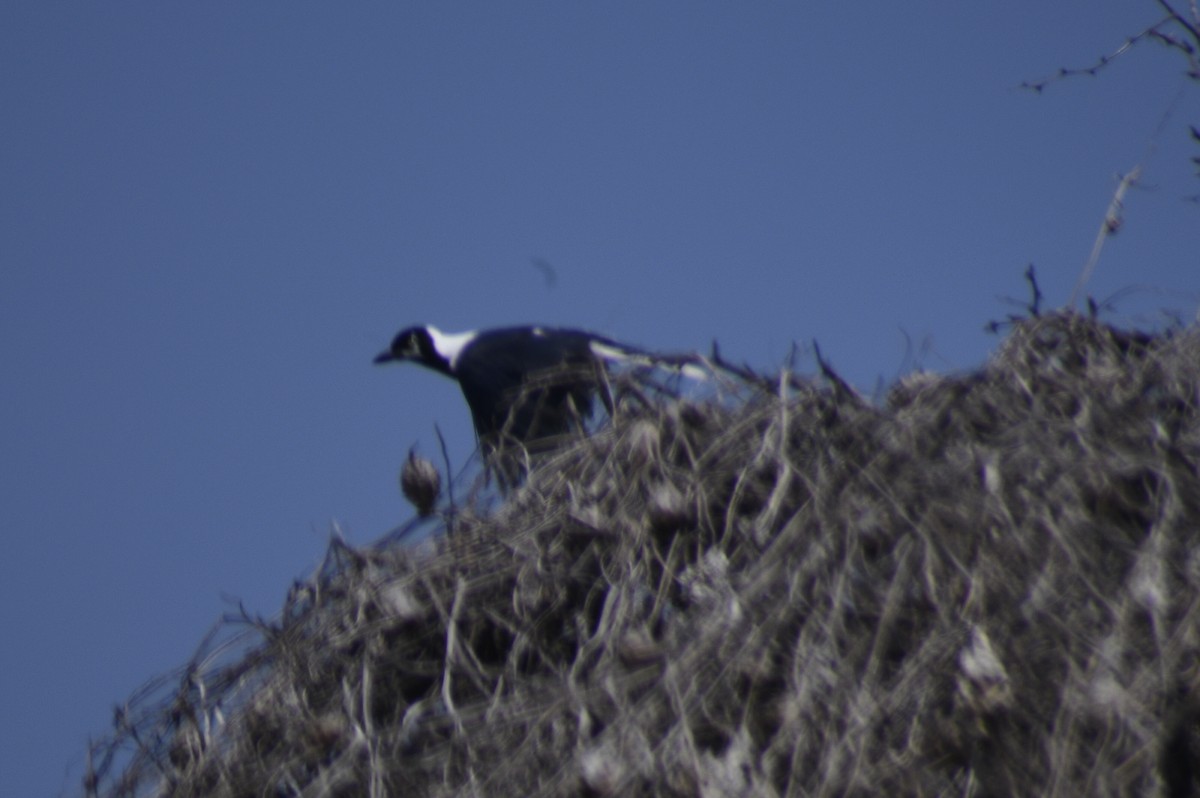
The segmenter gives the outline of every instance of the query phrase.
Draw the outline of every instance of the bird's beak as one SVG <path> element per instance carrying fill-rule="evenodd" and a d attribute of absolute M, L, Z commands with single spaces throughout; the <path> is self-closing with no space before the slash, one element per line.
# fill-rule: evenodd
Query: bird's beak
<path fill-rule="evenodd" d="M 390 362 L 396 359 L 390 350 L 385 350 L 374 358 L 373 363 L 376 364 L 381 364 Z"/>

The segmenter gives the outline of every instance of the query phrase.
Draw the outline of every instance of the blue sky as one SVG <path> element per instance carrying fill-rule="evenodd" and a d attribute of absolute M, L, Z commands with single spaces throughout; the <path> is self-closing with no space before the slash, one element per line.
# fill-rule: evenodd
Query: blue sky
<path fill-rule="evenodd" d="M 998 341 L 981 329 L 1027 295 L 1021 272 L 1035 262 L 1049 305 L 1066 302 L 1121 173 L 1144 161 L 1143 185 L 1126 196 L 1125 228 L 1108 242 L 1088 290 L 1101 299 L 1121 294 L 1113 320 L 1153 325 L 1167 308 L 1192 319 L 1200 293 L 1200 212 L 1186 124 L 1200 124 L 1200 87 L 1183 81 L 1181 59 L 1157 46 L 1138 47 L 1097 78 L 1059 82 L 1039 96 L 1016 87 L 1064 66 L 1086 66 L 1158 17 L 1155 2 L 747 3 L 97 3 L 16 1 L 0 9 L 0 347 L 6 372 L 0 397 L 0 502 L 7 548 L 0 564 L 0 636 L 6 641 L 0 693 L 0 795 L 49 795 L 76 788 L 87 738 L 107 731 L 112 708 L 146 680 L 184 662 L 216 619 L 240 600 L 252 613 L 274 615 L 292 582 L 318 564 L 335 521 L 352 542 L 366 543 L 408 518 L 395 478 L 409 445 L 435 454 L 437 422 L 457 463 L 472 451 L 470 419 L 453 383 L 416 368 L 375 369 L 369 361 L 401 326 L 426 321 L 453 330 L 526 321 L 587 327 L 653 350 L 707 349 L 716 338 L 727 356 L 768 369 L 814 338 L 841 373 L 867 391 L 917 365 L 948 372 L 979 366 Z M 540 258 L 557 272 L 551 288 L 533 263 Z"/>

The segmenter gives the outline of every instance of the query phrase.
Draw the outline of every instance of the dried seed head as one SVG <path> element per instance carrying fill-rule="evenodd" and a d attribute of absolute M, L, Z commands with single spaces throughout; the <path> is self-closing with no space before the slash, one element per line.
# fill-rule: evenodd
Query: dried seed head
<path fill-rule="evenodd" d="M 414 506 L 419 516 L 426 517 L 432 514 L 434 506 L 440 493 L 440 476 L 435 466 L 429 461 L 416 455 L 411 449 L 400 475 L 400 483 L 403 494 Z"/>

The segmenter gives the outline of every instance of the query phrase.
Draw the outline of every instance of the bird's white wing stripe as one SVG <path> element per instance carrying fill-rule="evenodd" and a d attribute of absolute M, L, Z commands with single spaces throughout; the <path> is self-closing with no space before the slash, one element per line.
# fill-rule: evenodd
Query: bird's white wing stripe
<path fill-rule="evenodd" d="M 650 365 L 651 361 L 644 356 L 604 344 L 597 341 L 590 341 L 589 346 L 594 355 L 604 360 L 620 362 L 635 362 Z"/>
<path fill-rule="evenodd" d="M 597 341 L 590 341 L 589 346 L 594 355 L 609 362 L 628 363 L 677 371 L 685 377 L 694 380 L 705 380 L 709 375 L 702 367 L 689 363 L 680 364 L 660 361 L 649 355 L 620 349 Z"/>

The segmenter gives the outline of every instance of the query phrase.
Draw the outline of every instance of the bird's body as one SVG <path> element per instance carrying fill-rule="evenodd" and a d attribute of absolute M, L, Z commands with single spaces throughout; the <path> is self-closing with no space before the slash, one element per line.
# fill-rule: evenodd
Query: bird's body
<path fill-rule="evenodd" d="M 388 349 L 375 358 L 376 363 L 412 361 L 457 380 L 470 409 L 478 437 L 488 453 L 510 441 L 526 445 L 569 432 L 591 413 L 593 400 L 603 382 L 602 364 L 645 357 L 643 352 L 595 334 L 579 330 L 525 326 L 452 334 L 427 325 L 402 329 Z"/>

